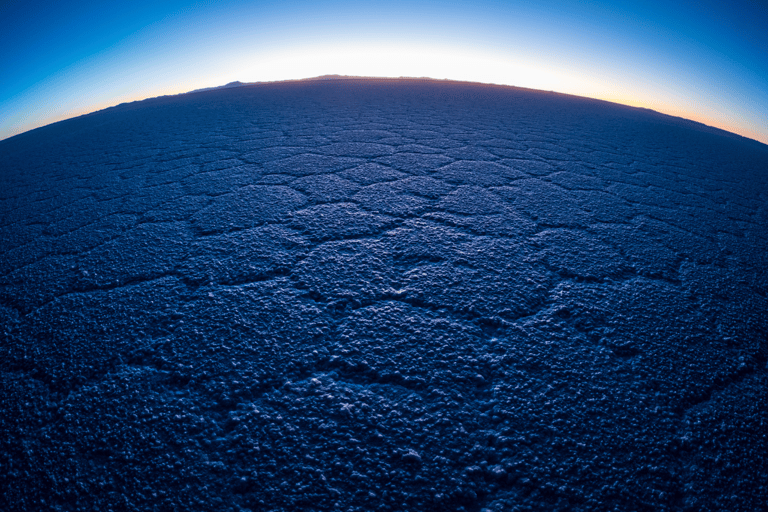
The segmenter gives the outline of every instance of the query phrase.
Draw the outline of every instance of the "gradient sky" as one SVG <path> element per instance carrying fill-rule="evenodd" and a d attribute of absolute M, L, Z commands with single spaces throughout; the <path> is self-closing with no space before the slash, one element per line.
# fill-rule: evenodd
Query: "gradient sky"
<path fill-rule="evenodd" d="M 768 143 L 768 4 L 764 0 L 588 1 L 400 1 L 232 1 L 220 2 L 90 1 L 0 0 L 0 140 L 39 126 L 124 102 L 229 83 L 295 79 L 330 74 L 376 76 L 419 76 L 505 84 L 587 96 L 640 106 L 706 123 Z"/>

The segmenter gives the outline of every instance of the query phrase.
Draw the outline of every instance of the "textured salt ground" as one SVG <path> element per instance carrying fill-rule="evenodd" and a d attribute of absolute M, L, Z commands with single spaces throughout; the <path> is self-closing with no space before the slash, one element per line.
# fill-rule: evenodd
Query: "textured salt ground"
<path fill-rule="evenodd" d="M 0 509 L 9 510 L 765 510 L 768 497 L 768 369 L 768 148 L 758 143 L 652 112 L 535 91 L 445 82 L 352 80 L 259 85 L 143 101 L 45 127 L 0 143 Z"/>

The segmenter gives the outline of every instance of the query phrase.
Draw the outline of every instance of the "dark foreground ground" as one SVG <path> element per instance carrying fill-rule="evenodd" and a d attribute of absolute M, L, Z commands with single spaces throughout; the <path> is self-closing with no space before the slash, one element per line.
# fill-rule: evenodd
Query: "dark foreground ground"
<path fill-rule="evenodd" d="M 533 91 L 442 82 L 331 81 L 262 85 L 150 100 L 59 123 L 0 143 L 0 510 L 265 510 L 616 510 L 765 511 L 768 492 L 768 147 L 692 123 L 606 103 Z"/>

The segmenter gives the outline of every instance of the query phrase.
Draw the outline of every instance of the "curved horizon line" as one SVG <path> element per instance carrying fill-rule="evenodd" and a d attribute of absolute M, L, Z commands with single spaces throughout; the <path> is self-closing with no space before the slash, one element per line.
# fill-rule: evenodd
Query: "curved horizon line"
<path fill-rule="evenodd" d="M 556 95 L 601 102 L 651 113 L 672 119 L 682 121 L 707 130 L 757 143 L 768 148 L 768 141 L 764 142 L 755 138 L 689 118 L 662 112 L 646 107 L 642 107 L 599 98 L 549 90 L 537 89 L 514 85 L 443 78 L 401 76 L 397 77 L 328 74 L 311 77 L 268 81 L 245 82 L 235 81 L 222 85 L 196 89 L 180 93 L 145 97 L 141 99 L 120 103 L 52 122 L 0 139 L 0 143 L 60 123 L 88 116 L 123 106 L 139 103 L 156 99 L 237 88 L 263 85 L 295 83 L 318 81 L 369 80 L 382 81 L 414 81 L 464 84 L 468 85 L 496 87 Z"/>

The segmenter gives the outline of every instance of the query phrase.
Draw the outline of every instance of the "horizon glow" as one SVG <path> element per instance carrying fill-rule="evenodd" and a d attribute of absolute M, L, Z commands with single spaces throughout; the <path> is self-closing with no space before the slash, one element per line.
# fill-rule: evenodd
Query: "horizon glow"
<path fill-rule="evenodd" d="M 300 79 L 331 74 L 374 77 L 423 77 L 509 85 L 590 97 L 645 108 L 697 121 L 768 143 L 768 37 L 760 28 L 768 25 L 768 9 L 748 0 L 740 6 L 705 1 L 681 6 L 642 2 L 543 2 L 534 7 L 522 2 L 390 2 L 386 6 L 371 2 L 279 3 L 232 1 L 221 4 L 177 2 L 161 9 L 145 3 L 119 5 L 110 18 L 101 4 L 86 5 L 73 13 L 42 5 L 14 3 L 0 8 L 1 49 L 0 75 L 11 78 L 0 81 L 0 139 L 41 126 L 122 103 L 239 81 L 247 83 Z M 46 7 L 53 9 L 48 16 L 25 17 L 30 8 L 42 13 Z"/>

